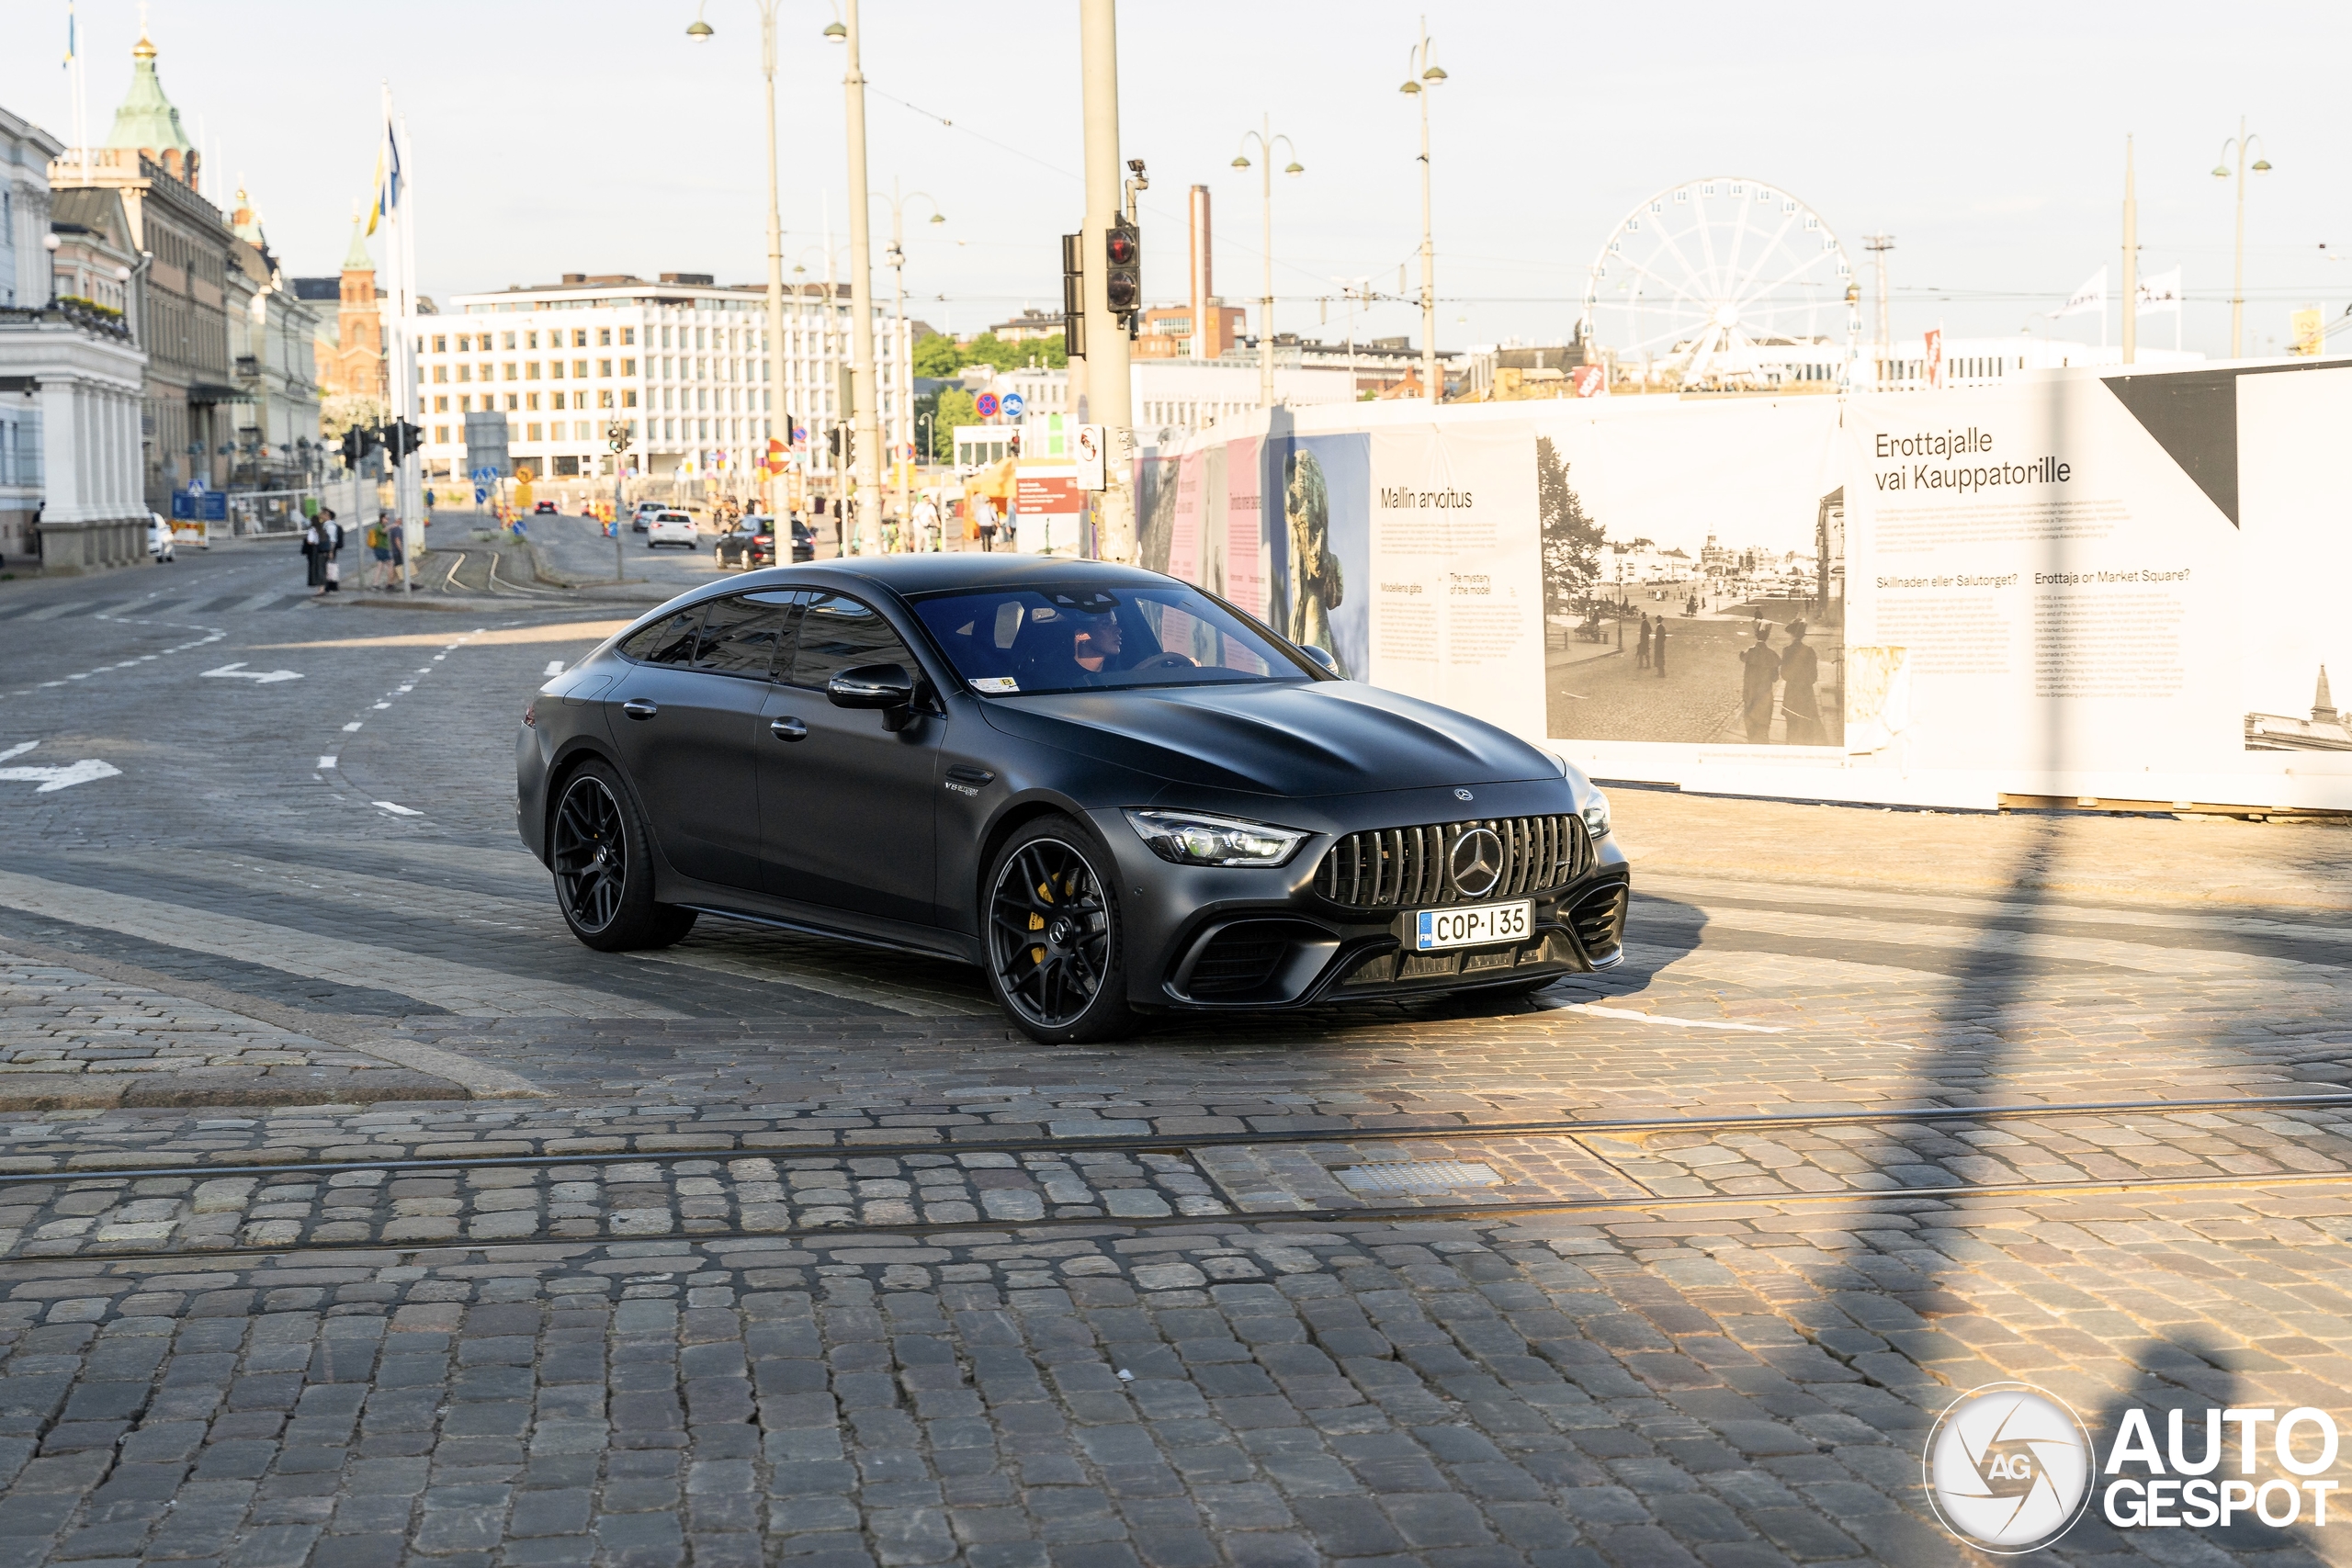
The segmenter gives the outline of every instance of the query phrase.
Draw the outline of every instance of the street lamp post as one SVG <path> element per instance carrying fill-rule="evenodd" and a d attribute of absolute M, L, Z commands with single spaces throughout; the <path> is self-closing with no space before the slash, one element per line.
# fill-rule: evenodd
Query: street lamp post
<path fill-rule="evenodd" d="M 1261 120 L 1261 130 L 1246 132 L 1241 142 L 1242 150 L 1232 162 L 1232 167 L 1247 170 L 1252 164 L 1247 153 L 1250 141 L 1256 141 L 1261 159 L 1264 286 L 1259 323 L 1261 406 L 1272 408 L 1274 402 L 1272 308 L 1274 303 L 1271 231 L 1271 176 L 1273 169 L 1274 147 L 1278 144 L 1291 149 L 1292 160 L 1283 171 L 1294 178 L 1305 171 L 1295 158 L 1295 147 L 1286 135 L 1272 135 L 1269 117 Z M 1204 322 L 1193 321 L 1193 332 L 1197 334 L 1204 331 Z"/>
<path fill-rule="evenodd" d="M 854 438 L 853 464 L 861 544 L 868 550 L 879 549 L 879 519 L 874 499 L 879 492 L 878 395 L 874 333 L 868 203 L 853 199 L 850 212 L 852 266 Z M 848 148 L 848 184 L 851 193 L 870 189 L 867 165 L 863 74 L 860 59 L 858 0 L 842 0 L 841 21 L 827 26 L 826 36 L 837 38 L 846 48 L 844 92 Z"/>
<path fill-rule="evenodd" d="M 890 243 L 885 257 L 894 273 L 894 317 L 892 360 L 899 396 L 893 422 L 894 445 L 910 448 L 914 439 L 910 397 L 911 375 L 910 344 L 907 342 L 903 276 L 905 258 L 902 219 L 906 202 L 919 199 L 932 206 L 931 224 L 944 224 L 945 220 L 935 201 L 926 191 L 899 194 L 896 179 L 889 198 L 892 220 Z M 907 456 L 903 450 L 897 465 L 898 513 L 903 527 L 910 518 Z"/>
<path fill-rule="evenodd" d="M 2215 178 L 2230 178 L 2232 171 L 2228 165 L 2234 155 L 2235 164 L 2235 227 L 2233 294 L 2232 299 L 2232 358 L 2243 356 L 2244 253 L 2246 175 L 2248 172 L 2247 156 L 2251 145 L 2262 141 L 2258 134 L 2249 137 L 2243 116 L 2239 135 L 2225 141 L 2222 151 L 2222 161 L 2211 172 Z M 2267 174 L 2273 166 L 2264 158 L 2257 158 L 2251 165 L 2252 173 Z"/>
<path fill-rule="evenodd" d="M 1422 221 L 1420 299 L 1423 321 L 1423 374 L 1425 397 L 1431 402 L 1442 401 L 1442 382 L 1438 378 L 1436 342 L 1436 303 L 1433 280 L 1429 89 L 1446 80 L 1446 73 L 1430 61 L 1431 42 L 1427 34 L 1424 17 L 1420 40 L 1411 52 L 1408 77 L 1399 91 L 1417 98 L 1419 111 L 1420 151 L 1419 154 Z"/>
<path fill-rule="evenodd" d="M 768 184 L 767 225 L 767 322 L 769 378 L 767 420 L 771 439 L 780 439 L 786 449 L 791 446 L 787 414 L 783 402 L 788 363 L 784 323 L 782 245 L 775 100 L 775 22 L 779 0 L 756 0 L 762 18 L 762 65 L 764 83 Z M 705 42 L 716 34 L 700 14 L 687 30 L 690 39 Z M 781 474 L 770 471 L 770 509 L 775 510 L 775 486 Z"/>

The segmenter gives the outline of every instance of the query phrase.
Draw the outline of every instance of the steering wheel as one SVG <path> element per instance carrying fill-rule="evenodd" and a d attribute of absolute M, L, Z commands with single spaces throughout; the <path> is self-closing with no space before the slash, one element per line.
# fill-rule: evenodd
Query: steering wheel
<path fill-rule="evenodd" d="M 1158 654 L 1130 668 L 1138 671 L 1164 669 L 1197 668 L 1197 661 L 1179 652 L 1169 651 Z"/>

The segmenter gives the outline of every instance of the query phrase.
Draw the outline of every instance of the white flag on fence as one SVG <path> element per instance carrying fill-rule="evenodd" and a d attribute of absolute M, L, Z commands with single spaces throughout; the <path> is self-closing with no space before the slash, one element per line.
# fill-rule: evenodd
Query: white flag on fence
<path fill-rule="evenodd" d="M 2091 312 L 2104 313 L 2107 304 L 2108 269 L 2104 265 L 2073 293 L 2061 309 L 2049 314 L 2053 319 Z"/>
<path fill-rule="evenodd" d="M 2182 308 L 2182 269 L 2177 266 L 2168 272 L 2143 279 L 2138 286 L 2137 311 L 2142 315 L 2167 311 L 2177 313 Z"/>

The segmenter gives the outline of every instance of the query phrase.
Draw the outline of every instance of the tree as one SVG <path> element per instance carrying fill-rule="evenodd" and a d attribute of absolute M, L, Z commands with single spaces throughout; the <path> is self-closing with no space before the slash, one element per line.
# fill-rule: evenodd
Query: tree
<path fill-rule="evenodd" d="M 917 401 L 918 421 L 927 406 L 933 416 L 929 427 L 931 441 L 931 460 L 935 463 L 951 462 L 954 455 L 954 431 L 960 426 L 982 423 L 974 395 L 968 390 L 957 387 L 944 389 Z"/>
<path fill-rule="evenodd" d="M 1579 499 L 1569 482 L 1568 464 L 1561 457 L 1551 437 L 1539 437 L 1536 449 L 1539 523 L 1546 615 L 1568 614 L 1598 577 L 1600 551 L 1604 542 L 1604 529 L 1584 513 Z"/>
<path fill-rule="evenodd" d="M 933 333 L 918 341 L 911 351 L 915 375 L 929 378 L 953 378 L 967 367 L 986 366 L 1001 372 L 1025 367 L 1035 362 L 1049 368 L 1065 368 L 1068 358 L 1060 337 L 1014 342 L 986 333 L 961 344 L 944 334 Z"/>
<path fill-rule="evenodd" d="M 322 402 L 320 420 L 322 439 L 331 446 L 338 443 L 345 431 L 355 425 L 366 428 L 379 426 L 389 418 L 389 410 L 380 400 L 368 394 L 340 393 L 328 396 Z"/>

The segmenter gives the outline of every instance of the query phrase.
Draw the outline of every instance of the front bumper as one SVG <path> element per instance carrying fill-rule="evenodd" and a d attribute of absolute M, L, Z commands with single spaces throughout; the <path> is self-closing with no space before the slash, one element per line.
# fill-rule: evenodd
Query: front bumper
<path fill-rule="evenodd" d="M 1610 838 L 1595 844 L 1589 865 L 1566 885 L 1531 895 L 1534 919 L 1527 937 L 1500 944 L 1419 953 L 1410 947 L 1417 907 L 1374 910 L 1345 908 L 1327 901 L 1313 889 L 1315 869 L 1329 840 L 1318 838 L 1282 869 L 1219 868 L 1172 864 L 1153 854 L 1116 812 L 1090 813 L 1120 865 L 1129 999 L 1138 1006 L 1188 1010 L 1295 1008 L 1332 1001 L 1404 998 L 1521 983 L 1608 968 L 1621 961 L 1630 889 L 1628 863 Z"/>

